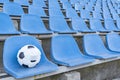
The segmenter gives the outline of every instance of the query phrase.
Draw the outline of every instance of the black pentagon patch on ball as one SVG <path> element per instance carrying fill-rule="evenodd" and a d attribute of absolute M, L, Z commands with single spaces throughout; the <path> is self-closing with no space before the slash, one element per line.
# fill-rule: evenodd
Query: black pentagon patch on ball
<path fill-rule="evenodd" d="M 29 68 L 28 65 L 22 64 L 23 67 Z"/>
<path fill-rule="evenodd" d="M 19 57 L 21 59 L 25 58 L 24 57 L 24 53 L 22 52 L 20 52 Z"/>
<path fill-rule="evenodd" d="M 36 62 L 36 60 L 31 60 L 31 62 Z"/>
<path fill-rule="evenodd" d="M 28 46 L 28 49 L 33 48 L 35 47 L 33 46 Z"/>

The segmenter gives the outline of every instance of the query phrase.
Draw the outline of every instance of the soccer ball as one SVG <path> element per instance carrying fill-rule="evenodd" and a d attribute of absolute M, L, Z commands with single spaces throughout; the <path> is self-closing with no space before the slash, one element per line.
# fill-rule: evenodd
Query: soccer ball
<path fill-rule="evenodd" d="M 18 63 L 22 66 L 30 68 L 31 67 L 35 67 L 40 61 L 41 57 L 41 53 L 37 47 L 33 45 L 26 45 L 24 46 L 18 51 L 17 58 Z"/>

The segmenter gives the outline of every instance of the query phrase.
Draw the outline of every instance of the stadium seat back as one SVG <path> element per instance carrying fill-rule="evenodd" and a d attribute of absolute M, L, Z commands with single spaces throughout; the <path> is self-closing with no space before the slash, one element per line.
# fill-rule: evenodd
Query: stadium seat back
<path fill-rule="evenodd" d="M 43 22 L 39 16 L 34 15 L 30 15 L 26 14 L 27 15 L 22 15 L 21 19 L 20 28 L 23 33 L 26 32 L 24 33 L 35 34 L 45 34 L 52 33 L 52 31 L 48 31 L 45 26 Z M 33 24 L 33 22 L 34 22 L 34 23 Z"/>
<path fill-rule="evenodd" d="M 18 34 L 20 33 L 16 30 L 14 25 L 12 21 L 8 15 L 4 13 L 0 13 L 0 34 Z"/>
<path fill-rule="evenodd" d="M 18 16 L 22 16 L 20 15 L 24 14 L 24 12 L 20 4 L 11 2 L 7 3 L 6 2 L 3 6 L 3 12 L 9 15 Z"/>

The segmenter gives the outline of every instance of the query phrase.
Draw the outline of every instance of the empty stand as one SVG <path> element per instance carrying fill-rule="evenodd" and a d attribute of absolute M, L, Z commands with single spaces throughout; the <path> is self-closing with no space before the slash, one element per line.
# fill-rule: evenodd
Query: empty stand
<path fill-rule="evenodd" d="M 15 37 L 11 37 L 6 40 L 4 45 L 3 60 L 4 68 L 7 73 L 15 77 L 16 78 L 21 78 L 28 77 L 36 75 L 50 72 L 55 71 L 57 70 L 57 66 L 48 60 L 45 55 L 41 45 L 39 41 L 35 38 L 30 36 L 13 36 Z M 17 58 L 16 58 L 18 50 L 25 45 L 27 45 L 28 44 L 35 45 L 41 52 L 41 60 L 35 67 L 31 68 L 26 68 L 22 66 L 21 67 L 17 61 Z"/>
<path fill-rule="evenodd" d="M 56 63 L 61 65 L 70 66 L 82 65 L 90 63 L 94 61 L 96 59 L 92 58 L 91 58 L 82 54 L 79 49 L 77 44 L 73 37 L 69 35 L 61 35 L 57 36 L 53 36 L 52 38 L 51 47 L 51 52 L 52 60 Z"/>
<path fill-rule="evenodd" d="M 95 68 L 95 71 L 104 69 L 101 66 L 108 68 L 102 63 L 109 64 L 118 63 L 120 54 L 120 45 L 119 47 L 120 37 L 119 33 L 120 31 L 120 0 L 0 0 L 0 51 L 2 54 L 2 48 L 3 50 L 3 54 L 4 55 L 0 54 L 0 62 L 4 61 L 0 65 L 0 80 L 6 78 L 6 76 L 1 76 L 1 70 L 6 72 L 7 76 L 14 78 L 22 78 L 29 77 L 28 79 L 37 79 L 41 78 L 41 80 L 44 78 L 47 80 L 49 76 L 50 77 L 54 78 L 54 76 L 63 74 L 67 72 L 77 71 L 82 70 L 82 80 L 88 80 L 89 76 L 87 77 L 85 76 L 90 74 L 85 72 L 87 67 L 88 71 L 93 71 L 92 69 Z M 25 68 L 19 65 L 16 59 L 16 55 L 19 49 L 26 44 L 32 44 L 38 47 L 42 53 L 42 61 L 36 67 L 32 68 Z M 109 75 L 109 72 L 114 73 L 108 70 L 104 73 L 108 75 L 101 74 L 100 76 L 104 76 L 104 79 L 107 80 L 106 76 L 109 78 L 114 77 L 119 74 L 115 72 L 116 75 Z M 5 41 L 4 50 L 2 47 L 4 42 Z M 97 75 L 94 76 L 96 77 L 89 80 L 95 80 Z M 103 80 L 101 77 L 97 76 L 97 78 L 100 78 L 99 80 Z M 120 68 L 112 70 L 116 71 Z M 45 50 L 43 52 L 42 46 Z M 1 68 L 2 64 L 5 65 Z M 48 61 L 52 59 L 52 62 Z M 88 67 L 94 67 L 91 69 Z M 60 80 L 56 78 L 55 78 L 55 80 Z M 95 66 L 100 66 L 98 68 Z M 5 37 L 9 37 L 8 39 Z M 47 55 L 47 59 L 46 56 L 44 56 Z M 49 79 L 52 80 L 54 79 Z"/>

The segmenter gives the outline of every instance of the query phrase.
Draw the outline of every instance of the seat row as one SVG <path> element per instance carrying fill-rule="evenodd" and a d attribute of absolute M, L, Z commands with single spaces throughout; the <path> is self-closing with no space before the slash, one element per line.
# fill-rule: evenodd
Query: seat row
<path fill-rule="evenodd" d="M 46 28 L 45 24 L 44 23 L 40 17 L 35 15 L 27 15 L 29 14 L 22 15 L 20 22 L 20 28 L 19 26 L 20 31 L 19 29 L 20 32 L 19 32 L 15 29 L 14 25 L 9 15 L 8 15 L 4 13 L 0 13 L 0 34 L 20 34 L 21 31 L 21 33 L 26 34 L 44 34 L 61 33 L 70 33 L 87 32 L 107 32 L 116 31 L 120 31 L 120 18 L 118 21 L 117 19 L 116 25 L 115 25 L 113 20 L 104 20 L 104 27 L 102 24 L 100 20 L 96 19 L 90 19 L 89 24 L 90 24 L 89 28 L 88 26 L 83 19 L 79 18 L 72 18 L 71 25 L 72 25 L 71 27 L 69 26 L 64 18 L 57 16 L 55 16 L 49 17 L 49 28 Z"/>
<path fill-rule="evenodd" d="M 119 18 L 119 11 L 118 13 L 119 9 L 119 7 L 116 11 L 114 8 L 112 5 L 112 4 L 109 3 L 109 6 L 103 6 L 104 7 L 96 6 L 92 7 L 92 5 L 86 4 L 85 7 L 81 7 L 83 6 L 79 3 L 75 3 L 74 8 L 75 10 L 79 11 L 80 15 L 81 18 L 90 19 L 91 18 L 106 19 L 111 19 L 115 20 Z M 72 10 L 72 4 L 71 6 L 70 2 L 66 1 L 68 2 L 64 2 L 63 5 L 63 9 L 66 9 L 66 11 L 69 10 L 70 7 Z M 107 3 L 105 4 L 107 5 Z"/>
<path fill-rule="evenodd" d="M 120 50 L 119 45 L 120 39 L 120 35 L 119 35 L 115 33 L 110 33 L 106 35 L 106 43 L 107 45 L 105 46 L 100 36 L 96 34 L 90 34 L 84 35 L 82 39 L 83 41 L 83 52 L 81 52 L 79 48 L 77 43 L 79 43 L 80 42 L 76 42 L 75 38 L 70 35 L 59 35 L 53 36 L 51 40 L 50 53 L 51 58 L 52 62 L 47 59 L 40 43 L 39 40 L 34 37 L 30 36 L 15 36 L 7 38 L 5 41 L 3 52 L 3 62 L 5 71 L 16 78 L 22 78 L 46 73 L 59 70 L 58 69 L 58 64 L 61 65 L 71 67 L 83 65 L 93 63 L 97 59 L 101 60 L 112 59 L 120 57 Z M 18 64 L 16 56 L 18 51 L 21 47 L 25 45 L 30 45 L 28 44 L 34 45 L 40 50 L 41 54 L 41 60 L 39 63 L 36 67 L 30 68 L 23 67 Z M 19 43 L 18 41 L 19 39 Z"/>
<path fill-rule="evenodd" d="M 20 4 L 22 6 L 28 6 L 32 4 L 33 5 L 44 7 L 46 7 L 46 5 L 45 0 L 32 0 L 34 1 L 26 0 L 21 0 L 23 1 L 19 0 L 12 0 L 14 1 L 8 0 L 0 0 L 1 5 L 2 4 L 10 2 L 14 2 Z"/>
<path fill-rule="evenodd" d="M 21 15 L 26 13 L 23 12 L 26 12 L 28 14 L 33 14 L 37 15 L 41 17 L 51 16 L 55 14 L 49 14 L 54 11 L 58 13 L 60 12 L 61 13 L 63 12 L 60 10 L 61 8 L 58 2 L 59 1 L 54 1 L 54 4 L 57 4 L 55 5 L 54 6 L 52 1 L 49 1 L 49 7 L 48 5 L 49 15 L 48 13 L 46 14 L 43 8 L 44 7 L 40 7 L 36 5 L 29 5 L 28 7 L 28 11 L 23 11 L 23 10 L 20 4 L 15 3 L 11 2 L 7 3 L 4 3 L 3 7 L 3 11 L 1 11 L 10 15 L 17 16 L 21 16 Z M 104 10 L 103 8 L 103 12 L 101 14 L 101 7 L 100 9 L 96 8 L 98 11 L 94 10 L 93 9 L 92 13 L 89 11 L 90 9 L 87 10 L 81 9 L 79 13 L 80 13 L 80 18 L 91 19 L 91 18 L 104 19 L 110 19 L 117 20 L 119 17 L 119 15 L 112 7 L 111 10 L 109 11 L 107 7 L 106 6 Z M 65 2 L 64 4 L 63 2 L 63 9 L 66 9 L 66 13 L 70 12 L 71 10 L 69 8 L 73 9 L 71 4 L 69 2 Z M 80 10 L 79 9 L 79 5 L 81 5 L 76 3 L 75 8 L 75 10 Z M 77 15 L 77 13 L 78 12 L 74 11 L 75 12 L 74 15 Z M 60 15 L 64 16 L 63 14 Z M 109 12 L 111 11 L 112 11 L 111 13 Z M 17 8 L 17 13 L 16 11 Z"/>

